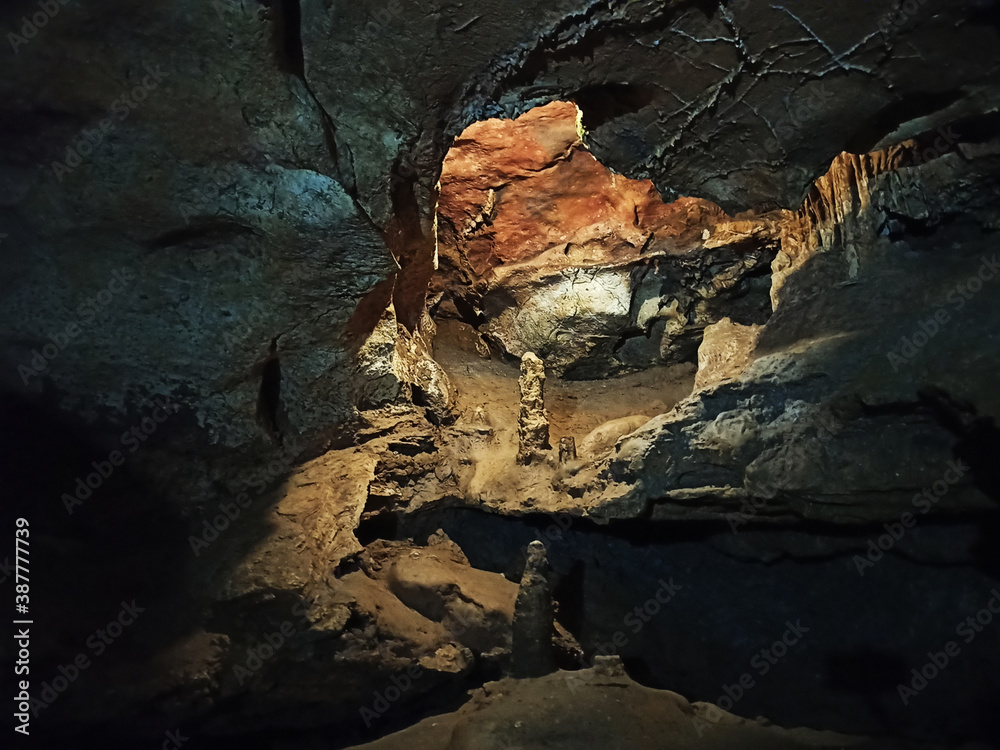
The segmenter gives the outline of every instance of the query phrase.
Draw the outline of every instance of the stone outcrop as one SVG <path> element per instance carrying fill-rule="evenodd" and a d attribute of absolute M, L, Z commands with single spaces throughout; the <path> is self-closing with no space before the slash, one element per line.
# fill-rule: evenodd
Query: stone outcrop
<path fill-rule="evenodd" d="M 577 451 L 574 436 L 563 436 L 559 442 L 559 452 L 558 459 L 560 464 L 565 464 L 577 459 Z"/>
<path fill-rule="evenodd" d="M 698 369 L 695 382 L 695 390 L 701 390 L 723 381 L 739 377 L 748 367 L 761 330 L 761 326 L 742 326 L 733 322 L 727 317 L 717 323 L 705 328 L 702 342 L 698 350 Z"/>
<path fill-rule="evenodd" d="M 612 420 L 599 426 L 585 436 L 580 445 L 580 455 L 590 459 L 596 459 L 611 450 L 621 438 L 637 430 L 649 421 L 648 417 L 641 415 L 633 415 Z"/>
<path fill-rule="evenodd" d="M 392 750 L 399 747 L 427 750 L 446 747 L 455 750 L 497 750 L 508 747 L 545 747 L 562 750 L 576 750 L 582 747 L 624 747 L 648 750 L 665 747 L 665 738 L 669 738 L 669 747 L 686 750 L 706 750 L 711 747 L 756 748 L 763 750 L 804 750 L 808 748 L 849 748 L 861 750 L 914 748 L 911 744 L 804 729 L 783 729 L 760 717 L 750 720 L 735 715 L 709 703 L 691 703 L 674 692 L 648 689 L 629 679 L 618 660 L 608 657 L 592 669 L 574 673 L 561 672 L 534 680 L 506 680 L 485 684 L 459 711 L 424 721 L 411 728 L 372 743 L 355 746 L 355 750 Z"/>

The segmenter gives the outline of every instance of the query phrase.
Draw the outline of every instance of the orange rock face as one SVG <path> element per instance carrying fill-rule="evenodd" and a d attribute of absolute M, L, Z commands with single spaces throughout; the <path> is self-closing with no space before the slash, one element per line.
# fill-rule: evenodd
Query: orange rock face
<path fill-rule="evenodd" d="M 611 172 L 594 158 L 584 146 L 577 127 L 578 111 L 573 103 L 557 102 L 534 109 L 514 120 L 488 120 L 471 125 L 455 143 L 443 165 L 439 211 L 439 249 L 446 273 L 458 271 L 467 283 L 488 279 L 495 267 L 541 260 L 546 268 L 619 263 L 635 260 L 653 241 L 673 252 L 684 252 L 687 241 L 700 239 L 704 229 L 726 218 L 721 208 L 707 201 L 687 197 L 665 205 L 650 180 L 632 180 Z"/>
<path fill-rule="evenodd" d="M 534 109 L 514 120 L 488 120 L 471 125 L 454 144 L 443 164 L 438 210 L 438 269 L 431 292 L 447 292 L 454 304 L 450 314 L 472 314 L 488 344 L 516 357 L 535 352 L 555 375 L 586 378 L 694 357 L 702 328 L 729 313 L 748 324 L 757 322 L 755 285 L 744 277 L 771 262 L 760 234 L 768 229 L 760 219 L 732 221 L 718 205 L 695 197 L 664 203 L 652 182 L 619 176 L 601 164 L 582 143 L 577 106 L 571 103 L 557 102 Z"/>

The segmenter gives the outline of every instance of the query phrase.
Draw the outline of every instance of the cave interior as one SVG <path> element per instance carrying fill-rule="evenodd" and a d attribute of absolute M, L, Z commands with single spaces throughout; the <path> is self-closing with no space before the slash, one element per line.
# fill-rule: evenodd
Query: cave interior
<path fill-rule="evenodd" d="M 762 5 L 745 0 L 588 0 L 334 3 L 327 0 L 15 1 L 0 9 L 6 51 L 0 80 L 1 476 L 9 533 L 0 578 L 15 613 L 0 658 L 12 677 L 14 746 L 417 750 L 808 748 L 1000 748 L 1000 315 L 996 253 L 1000 216 L 1000 5 L 994 0 L 852 0 Z"/>

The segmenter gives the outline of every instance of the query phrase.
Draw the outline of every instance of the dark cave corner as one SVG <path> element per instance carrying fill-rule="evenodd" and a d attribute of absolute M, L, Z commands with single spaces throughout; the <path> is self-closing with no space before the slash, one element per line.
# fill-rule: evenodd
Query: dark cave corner
<path fill-rule="evenodd" d="M 274 25 L 274 44 L 276 57 L 280 68 L 286 72 L 305 80 L 305 59 L 301 36 L 302 14 L 300 0 L 257 0 L 266 7 L 272 16 Z"/>
<path fill-rule="evenodd" d="M 274 337 L 271 341 L 268 355 L 259 367 L 260 371 L 260 384 L 257 401 L 257 422 L 280 447 L 283 443 L 283 416 L 281 398 L 281 382 L 282 378 L 280 358 L 277 351 L 278 347 L 278 337 Z"/>

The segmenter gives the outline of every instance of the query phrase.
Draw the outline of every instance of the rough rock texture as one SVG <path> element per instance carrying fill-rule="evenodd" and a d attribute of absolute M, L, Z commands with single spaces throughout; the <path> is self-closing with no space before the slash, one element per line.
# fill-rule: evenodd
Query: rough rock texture
<path fill-rule="evenodd" d="M 521 376 L 518 382 L 520 394 L 520 411 L 518 419 L 518 464 L 529 464 L 543 459 L 551 448 L 549 441 L 549 424 L 544 402 L 545 366 L 541 359 L 531 352 L 527 352 L 521 358 Z"/>
<path fill-rule="evenodd" d="M 579 110 L 570 103 L 557 102 L 530 111 L 515 120 L 490 120 L 472 125 L 457 138 L 442 167 L 438 233 L 439 271 L 431 284 L 456 311 L 476 309 L 482 334 L 499 348 L 518 356 L 529 350 L 539 353 L 556 372 L 589 376 L 683 359 L 691 354 L 690 341 L 704 325 L 728 311 L 752 323 L 766 320 L 765 287 L 748 276 L 769 260 L 778 245 L 762 231 L 772 220 L 732 222 L 715 203 L 687 197 L 665 205 L 651 182 L 626 179 L 605 169 L 586 149 L 578 131 Z"/>
<path fill-rule="evenodd" d="M 565 436 L 559 439 L 559 449 L 558 458 L 560 465 L 577 459 L 577 451 L 574 436 Z"/>
<path fill-rule="evenodd" d="M 64 734 L 50 745 L 159 746 L 166 727 L 195 726 L 201 739 L 317 726 L 360 731 L 396 677 L 422 670 L 395 708 L 405 723 L 488 677 L 503 657 L 519 547 L 541 536 L 558 562 L 560 612 L 591 657 L 671 575 L 692 575 L 690 608 L 630 638 L 627 657 L 646 678 L 712 701 L 793 617 L 814 615 L 814 640 L 745 698 L 748 714 L 890 734 L 934 733 L 949 742 L 996 737 L 996 630 L 985 630 L 913 705 L 901 706 L 896 687 L 985 603 L 996 580 L 998 350 L 995 301 L 998 186 L 996 4 L 864 2 L 848 13 L 837 3 L 731 3 L 468 0 L 460 6 L 388 2 L 70 2 L 0 61 L 0 242 L 6 270 L 0 283 L 0 373 L 10 505 L 37 527 L 39 623 L 32 668 L 50 680 L 132 595 L 148 612 L 35 725 Z M 453 405 L 460 370 L 437 367 L 424 297 L 435 270 L 437 184 L 448 147 L 470 124 L 565 100 L 579 105 L 588 151 L 581 150 L 576 120 L 535 157 L 538 184 L 563 189 L 562 172 L 590 188 L 622 187 L 612 200 L 581 200 L 578 240 L 598 261 L 566 255 L 537 203 L 535 230 L 501 211 L 531 208 L 520 181 L 473 185 L 454 230 L 505 231 L 498 253 L 476 244 L 474 270 L 439 255 L 456 308 L 510 354 L 538 351 L 562 374 L 590 378 L 693 357 L 704 327 L 723 318 L 766 325 L 742 377 L 710 386 L 679 405 L 661 393 L 649 394 L 661 415 L 580 465 L 517 464 L 516 394 L 507 415 Z M 62 499 L 152 411 L 154 398 L 182 406 L 83 507 L 70 514 Z M 613 700 L 606 691 L 556 712 L 576 717 L 590 747 Z M 906 511 L 920 522 L 862 577 L 860 560 Z M 663 210 L 702 229 L 642 248 Z M 40 7 L 21 0 L 0 8 L 0 34 L 7 42 Z M 414 531 L 472 507 L 448 532 L 472 557 Z M 463 288 L 476 268 L 488 275 L 480 310 L 459 310 Z M 587 428 L 646 410 L 631 404 L 613 414 L 581 402 Z M 467 722 L 453 741 L 489 743 Z M 260 644 L 287 630 L 282 647 L 265 659 Z M 543 714 L 539 737 L 557 725 Z"/>
<path fill-rule="evenodd" d="M 184 407 L 163 429 L 170 439 L 136 455 L 132 462 L 160 476 L 176 500 L 203 500 L 215 480 L 233 481 L 236 463 L 273 456 L 277 446 L 257 419 L 263 365 L 275 340 L 282 385 L 271 408 L 287 435 L 302 435 L 311 452 L 331 427 L 352 413 L 351 361 L 340 333 L 358 298 L 387 274 L 393 262 L 378 233 L 346 191 L 325 141 L 326 119 L 301 77 L 284 67 L 273 45 L 279 20 L 265 7 L 238 3 L 97 3 L 59 5 L 58 13 L 29 43 L 4 56 L 2 128 L 8 147 L 0 176 L 6 270 L 0 304 L 5 325 L 0 373 L 4 389 L 83 416 L 110 451 L 123 431 L 147 414 L 149 397 L 171 398 Z M 17 371 L 73 323 L 80 328 L 34 376 Z M 13 3 L 2 10 L 4 40 L 31 8 Z M 130 269 L 136 277 L 108 300 L 114 270 Z M 52 165 L 74 159 L 71 152 L 87 155 L 66 174 Z M 87 148 L 85 134 L 98 144 Z"/>
<path fill-rule="evenodd" d="M 743 326 L 733 322 L 727 317 L 717 323 L 705 328 L 703 339 L 698 351 L 698 369 L 695 382 L 695 390 L 701 390 L 723 381 L 736 378 L 746 370 L 750 363 L 751 354 L 755 347 L 761 330 L 761 326 Z"/>
<path fill-rule="evenodd" d="M 419 322 L 424 284 L 433 270 L 435 186 L 449 140 L 478 119 L 522 114 L 535 105 L 573 98 L 580 107 L 594 157 L 630 179 L 649 178 L 669 201 L 685 194 L 712 201 L 732 211 L 771 205 L 797 206 L 805 188 L 845 147 L 860 152 L 903 131 L 902 125 L 960 101 L 997 77 L 989 10 L 972 1 L 906 11 L 885 0 L 842 14 L 825 3 L 759 8 L 746 1 L 719 7 L 645 1 L 622 5 L 565 0 L 538 7 L 504 1 L 431 11 L 399 0 L 374 8 L 323 3 L 116 3 L 101 1 L 68 6 L 4 60 L 2 129 L 9 148 L 2 162 L 4 252 L 8 261 L 0 311 L 11 322 L 3 339 L 4 389 L 80 415 L 109 447 L 142 413 L 149 396 L 169 396 L 188 407 L 171 425 L 168 447 L 143 452 L 134 462 L 160 478 L 178 500 L 204 498 L 218 480 L 230 484 L 244 455 L 270 456 L 277 448 L 257 420 L 262 365 L 275 338 L 282 376 L 280 401 L 267 407 L 314 452 L 321 450 L 332 426 L 350 416 L 358 384 L 351 374 L 351 351 L 340 335 L 363 297 L 359 326 L 370 331 L 391 298 L 408 330 Z M 85 330 L 35 377 L 17 374 L 54 336 L 75 322 Z M 81 313 L 81 304 L 101 292 L 123 266 L 138 276 L 112 303 Z M 93 134 L 107 117 L 111 128 L 78 167 L 57 176 L 52 164 L 78 157 L 84 132 Z M 11 3 L 0 14 L 4 34 L 20 32 L 26 5 Z M 589 282 L 614 291 L 624 284 L 614 275 Z M 130 97 L 153 70 L 156 88 Z M 643 347 L 623 364 L 650 361 Z M 185 466 L 162 460 L 163 452 L 184 456 Z"/>
<path fill-rule="evenodd" d="M 551 590 L 548 578 L 550 573 L 544 544 L 538 540 L 528 545 L 526 552 L 527 557 L 516 600 L 512 625 L 511 676 L 517 678 L 545 676 L 555 670 L 552 643 L 554 631 L 554 615 Z"/>
<path fill-rule="evenodd" d="M 360 391 L 355 403 L 362 409 L 373 409 L 392 404 L 413 404 L 425 407 L 427 418 L 436 423 L 454 421 L 452 405 L 453 397 L 452 388 L 447 375 L 432 358 L 431 345 L 435 332 L 435 326 L 431 318 L 424 313 L 420 329 L 410 331 L 398 321 L 394 306 L 390 304 L 371 333 L 357 349 L 354 364 Z"/>
<path fill-rule="evenodd" d="M 642 415 L 633 415 L 609 421 L 597 427 L 584 437 L 580 445 L 580 455 L 590 459 L 596 459 L 612 449 L 621 438 L 635 431 L 648 422 L 649 418 Z"/>
<path fill-rule="evenodd" d="M 992 389 L 985 386 L 997 349 L 980 345 L 996 335 L 985 308 L 989 285 L 997 277 L 990 239 L 980 228 L 991 224 L 985 205 L 997 195 L 996 147 L 975 148 L 976 159 L 952 154 L 876 179 L 863 215 L 868 233 L 841 234 L 785 282 L 778 311 L 761 333 L 750 367 L 737 383 L 718 386 L 650 424 L 611 459 L 600 479 L 609 482 L 602 494 L 592 495 L 594 474 L 578 474 L 573 481 L 610 517 L 650 512 L 656 517 L 710 517 L 716 509 L 754 497 L 767 500 L 753 511 L 757 518 L 821 518 L 838 522 L 895 517 L 910 507 L 913 495 L 941 480 L 957 458 L 968 466 L 933 500 L 940 509 L 994 507 L 984 493 L 995 493 L 991 469 L 971 452 L 970 440 L 991 442 L 986 425 L 1000 415 Z M 933 226 L 946 214 L 967 216 L 971 225 L 938 230 L 934 238 L 895 242 L 877 233 L 894 214 Z M 924 249 L 930 245 L 949 247 L 947 252 L 931 256 Z M 944 363 L 962 362 L 961 375 Z"/>
<path fill-rule="evenodd" d="M 606 659 L 593 669 L 575 673 L 563 672 L 533 680 L 505 680 L 486 684 L 457 712 L 426 720 L 405 731 L 368 744 L 356 746 L 357 750 L 390 750 L 403 747 L 419 750 L 497 750 L 514 747 L 541 747 L 565 750 L 593 747 L 621 750 L 702 749 L 725 747 L 770 750 L 794 750 L 800 748 L 917 749 L 916 745 L 855 737 L 806 729 L 782 729 L 761 718 L 747 720 L 708 703 L 690 703 L 675 692 L 650 690 L 632 681 L 615 660 Z"/>

